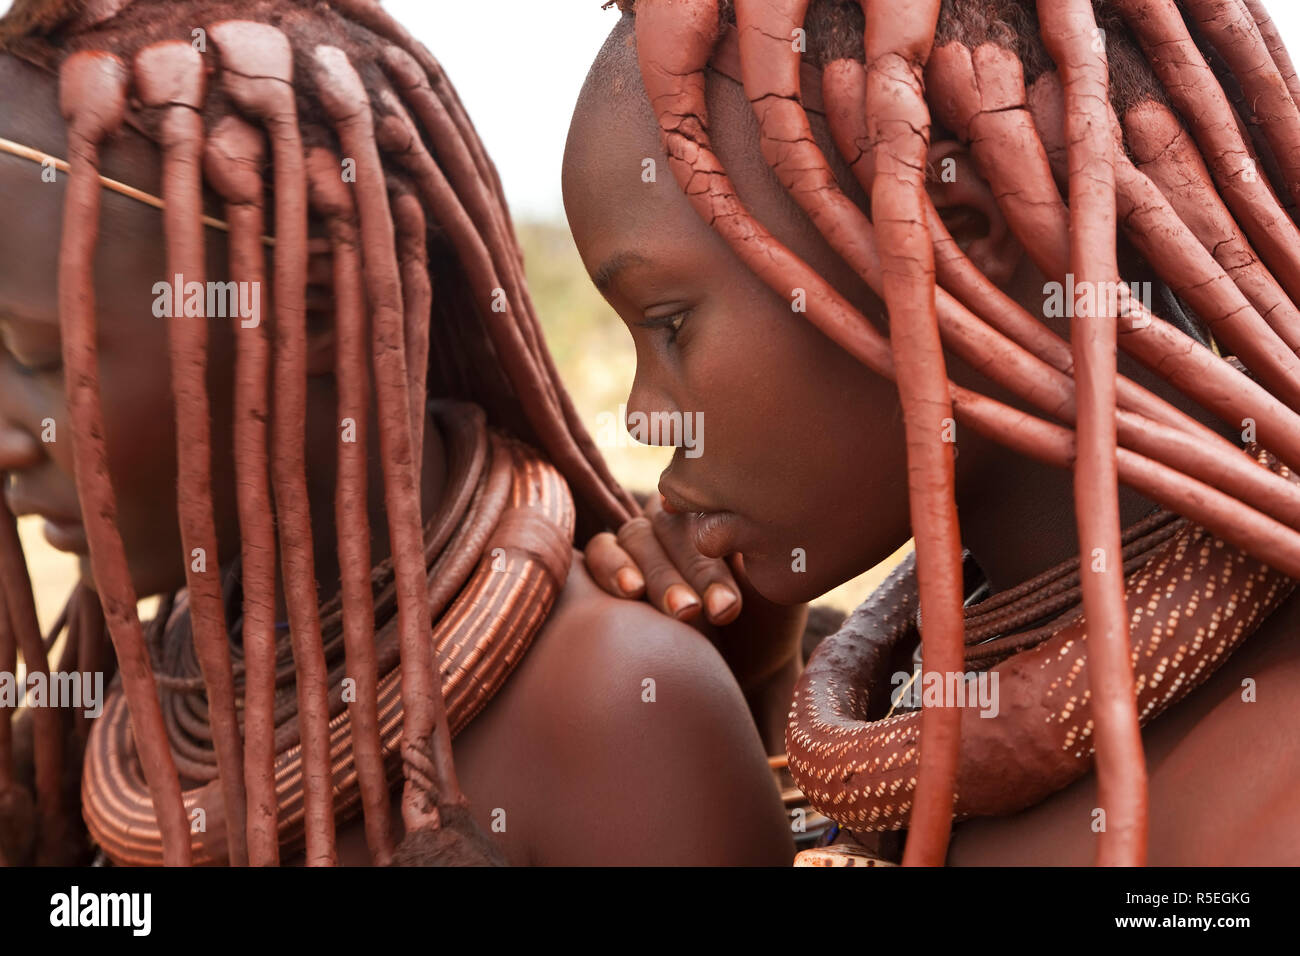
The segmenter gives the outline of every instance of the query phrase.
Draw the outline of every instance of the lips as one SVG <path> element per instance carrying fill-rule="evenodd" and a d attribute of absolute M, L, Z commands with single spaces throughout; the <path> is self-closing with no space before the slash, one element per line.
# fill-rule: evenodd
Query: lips
<path fill-rule="evenodd" d="M 736 540 L 740 518 L 732 512 L 720 511 L 721 512 L 696 513 L 691 515 L 691 529 L 696 549 L 704 556 L 719 559 L 737 550 Z"/>
<path fill-rule="evenodd" d="M 660 479 L 658 489 L 663 500 L 664 508 L 672 514 L 706 514 L 723 510 L 711 507 L 683 493 L 673 486 L 664 472 Z"/>
<path fill-rule="evenodd" d="M 704 505 L 675 489 L 666 479 L 661 477 L 659 488 L 665 510 L 673 514 L 686 515 L 696 550 L 707 557 L 720 558 L 736 550 L 736 534 L 741 519 L 733 512 Z"/>
<path fill-rule="evenodd" d="M 46 519 L 43 531 L 46 541 L 57 550 L 77 554 L 89 554 L 88 542 L 84 526 L 78 522 L 63 522 Z"/>
<path fill-rule="evenodd" d="M 80 554 L 88 554 L 88 542 L 84 526 L 78 516 L 71 516 L 26 497 L 10 488 L 6 493 L 6 501 L 12 513 L 18 516 L 37 516 L 45 519 L 43 534 L 49 544 L 58 550 Z"/>

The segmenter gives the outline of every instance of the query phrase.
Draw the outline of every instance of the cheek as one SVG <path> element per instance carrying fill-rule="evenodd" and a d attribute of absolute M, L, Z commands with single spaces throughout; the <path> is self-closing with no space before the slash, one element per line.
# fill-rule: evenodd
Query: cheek
<path fill-rule="evenodd" d="M 160 324 L 156 334 L 147 333 L 134 336 L 129 357 L 117 344 L 104 350 L 100 357 L 101 397 L 113 484 L 117 499 L 119 523 L 132 563 L 154 568 L 168 563 L 180 554 L 175 505 L 176 460 L 174 419 L 165 332 Z"/>
<path fill-rule="evenodd" d="M 684 363 L 692 394 L 700 397 L 706 425 L 705 456 L 713 459 L 713 470 L 731 480 L 735 494 L 752 496 L 764 515 L 777 515 L 816 501 L 818 496 L 837 497 L 862 488 L 872 473 L 887 477 L 904 468 L 901 417 L 893 384 L 869 372 L 807 322 L 770 298 L 759 308 L 737 302 L 698 332 L 698 355 L 689 355 Z"/>
<path fill-rule="evenodd" d="M 761 295 L 726 303 L 704 318 L 686 348 L 683 365 L 688 392 L 705 418 L 705 456 L 713 459 L 715 468 L 734 478 L 741 474 L 753 488 L 791 478 L 788 452 L 793 444 L 805 439 L 811 411 L 808 401 L 814 364 L 806 334 L 795 317 L 782 313 L 782 306 L 761 289 Z"/>
<path fill-rule="evenodd" d="M 111 462 L 116 476 L 130 480 L 133 486 L 156 484 L 160 460 L 174 459 L 174 427 L 168 351 L 165 329 L 160 322 L 156 331 L 141 331 L 127 338 L 115 337 L 111 344 L 106 344 L 100 356 L 101 398 Z M 119 489 L 119 496 L 125 496 L 130 486 Z"/>
<path fill-rule="evenodd" d="M 799 316 L 785 315 L 779 302 L 764 310 L 733 308 L 728 314 L 735 317 L 708 329 L 709 345 L 690 368 L 691 379 L 708 384 L 710 401 L 706 408 L 705 470 L 724 501 L 756 526 L 759 538 L 746 552 L 746 566 L 756 587 L 768 598 L 785 604 L 810 600 L 864 571 L 893 552 L 908 538 L 906 463 L 901 414 L 894 385 L 868 371 Z"/>
<path fill-rule="evenodd" d="M 167 549 L 166 559 L 179 565 L 179 532 L 176 526 L 176 459 L 174 409 L 171 391 L 167 319 L 155 317 L 155 283 L 166 280 L 166 250 L 159 222 L 132 207 L 123 208 L 106 198 L 94 282 L 99 324 L 101 397 L 109 459 L 118 506 L 120 527 L 133 564 L 143 564 L 154 570 L 160 566 L 159 547 Z"/>

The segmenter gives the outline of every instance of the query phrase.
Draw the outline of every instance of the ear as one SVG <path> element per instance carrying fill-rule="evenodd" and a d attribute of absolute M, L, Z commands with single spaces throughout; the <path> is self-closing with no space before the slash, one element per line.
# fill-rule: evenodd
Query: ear
<path fill-rule="evenodd" d="M 334 375 L 335 365 L 336 330 L 333 282 L 333 257 L 324 243 L 312 243 L 309 259 L 306 298 L 307 346 L 307 375 L 312 376 Z"/>
<path fill-rule="evenodd" d="M 1002 287 L 1010 281 L 1025 252 L 1011 232 L 986 181 L 978 171 L 968 150 L 956 140 L 947 139 L 932 143 L 929 152 L 929 164 L 933 174 L 927 181 L 927 189 L 941 217 L 958 244 L 972 261 L 995 285 Z"/>

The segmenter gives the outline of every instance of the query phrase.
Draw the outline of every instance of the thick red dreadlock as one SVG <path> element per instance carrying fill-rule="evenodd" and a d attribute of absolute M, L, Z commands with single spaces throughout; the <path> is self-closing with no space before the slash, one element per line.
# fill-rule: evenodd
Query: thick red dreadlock
<path fill-rule="evenodd" d="M 427 393 L 482 404 L 490 421 L 544 450 L 568 480 L 578 501 L 582 533 L 621 524 L 637 510 L 597 454 L 551 364 L 523 279 L 522 261 L 496 174 L 438 63 L 373 1 L 21 0 L 0 24 L 0 49 L 59 73 L 72 164 L 59 267 L 59 306 L 78 488 L 97 588 L 114 648 L 165 863 L 191 861 L 191 832 L 176 765 L 195 766 L 192 753 L 173 754 L 168 732 L 178 715 L 163 711 L 115 516 L 97 379 L 96 313 L 91 279 L 99 216 L 98 148 L 128 121 L 161 144 L 168 274 L 204 281 L 203 179 L 225 202 L 233 280 L 262 283 L 267 157 L 275 229 L 273 342 L 264 328 L 238 330 L 235 436 L 243 595 L 244 705 L 241 735 L 212 508 L 206 332 L 203 321 L 169 324 L 179 460 L 180 514 L 194 642 L 226 817 L 227 858 L 233 863 L 277 863 L 285 820 L 277 818 L 277 663 L 275 639 L 276 527 L 296 678 L 303 817 L 308 862 L 334 861 L 332 699 L 316 591 L 303 443 L 306 402 L 306 303 L 309 212 L 325 223 L 334 263 L 339 417 L 362 429 L 355 442 L 340 443 L 336 505 L 347 673 L 356 681 L 356 702 L 348 704 L 356 778 L 374 859 L 393 859 L 380 712 L 393 713 L 376 656 L 363 431 L 373 373 L 400 636 L 404 823 L 411 834 L 465 818 L 456 780 L 447 707 L 436 679 L 430 605 L 445 606 L 452 594 L 434 595 L 427 576 L 418 484 Z M 12 515 L 0 513 L 0 666 L 13 671 L 16 645 L 32 670 L 47 669 Z M 496 507 L 546 508 L 560 525 L 572 520 L 540 474 L 514 452 L 500 452 L 488 475 L 481 455 L 452 465 L 482 478 L 481 494 Z M 59 792 L 62 755 L 55 712 L 43 708 L 35 717 L 40 842 L 49 860 L 69 829 Z M 9 713 L 0 713 L 0 799 L 14 799 Z M 79 590 L 63 620 L 76 636 L 103 627 Z M 565 555 L 537 544 L 535 563 L 562 577 Z M 338 175 L 343 155 L 356 161 L 355 187 L 348 188 Z M 481 544 L 492 526 L 475 527 L 452 544 Z M 459 727 L 482 704 L 457 700 Z M 118 847 L 126 859 L 154 859 L 146 848 Z M 191 45 L 195 28 L 205 29 L 211 52 Z M 529 482 L 510 491 L 510 462 Z M 445 546 L 454 526 L 445 522 L 434 541 Z M 364 359 L 368 316 L 371 323 L 370 368 Z M 80 649 L 83 667 L 99 652 Z M 509 659 L 490 664 L 499 678 Z"/>
<path fill-rule="evenodd" d="M 971 642 L 1042 618 L 1045 597 L 1078 588 L 1087 622 L 1089 721 L 1064 747 L 1094 737 L 1101 802 L 1108 816 L 1098 862 L 1135 864 L 1145 860 L 1147 795 L 1139 725 L 1171 702 L 1163 691 L 1138 714 L 1134 699 L 1165 675 L 1133 668 L 1124 573 L 1158 541 L 1147 528 L 1121 538 L 1117 487 L 1121 481 L 1262 562 L 1244 584 L 1252 611 L 1172 694 L 1187 691 L 1282 598 L 1300 572 L 1300 488 L 1178 410 L 1116 372 L 1118 346 L 1236 429 L 1253 422 L 1259 442 L 1292 469 L 1300 467 L 1299 232 L 1287 209 L 1300 188 L 1296 159 L 1300 124 L 1295 71 L 1261 5 L 1238 0 L 920 0 L 905 4 L 827 0 L 808 0 L 629 0 L 619 6 L 635 13 L 640 68 L 674 174 L 699 212 L 775 292 L 807 289 L 807 318 L 869 368 L 897 382 L 905 417 L 925 672 L 959 673 Z M 1043 778 L 979 786 L 967 769 L 976 758 L 1006 761 L 1018 728 L 971 731 L 957 708 L 923 708 L 919 772 L 911 771 L 920 737 L 911 714 L 868 724 L 864 700 L 872 671 L 906 627 L 908 598 L 895 585 L 820 649 L 798 687 L 787 742 L 795 778 L 820 809 L 854 829 L 909 827 L 905 862 L 942 863 L 953 817 L 1028 805 L 1083 771 L 1042 747 Z M 999 599 L 981 623 L 964 611 L 952 455 L 943 437 L 949 417 L 1029 457 L 1073 470 L 1081 559 Z M 737 26 L 740 76 L 759 121 L 763 154 L 785 187 L 835 250 L 883 298 L 889 313 L 889 339 L 747 213 L 710 144 L 704 76 L 729 19 Z M 1066 343 L 1004 294 L 962 253 L 925 192 L 931 113 L 969 146 L 1015 236 L 1045 276 L 1081 289 L 1119 289 L 1118 298 L 1079 297 Z M 1249 375 L 1131 296 L 1120 279 L 1116 248 L 1120 228 L 1174 293 L 1188 303 L 1223 348 L 1237 354 Z M 809 127 L 804 96 L 820 94 L 837 148 L 871 198 L 870 218 L 840 191 Z M 947 381 L 943 345 L 1045 417 L 1037 417 Z M 821 90 L 801 90 L 799 36 L 807 25 L 807 46 L 823 68 Z M 1178 562 L 1160 566 L 1170 576 L 1197 537 L 1179 537 Z M 864 648 L 860 632 L 870 625 L 889 638 Z M 1184 595 L 1180 613 L 1195 616 L 1198 597 Z"/>

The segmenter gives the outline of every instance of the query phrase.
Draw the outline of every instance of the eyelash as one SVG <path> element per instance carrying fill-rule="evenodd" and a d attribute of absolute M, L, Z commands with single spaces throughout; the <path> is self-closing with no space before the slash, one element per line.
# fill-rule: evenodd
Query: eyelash
<path fill-rule="evenodd" d="M 22 366 L 25 373 L 38 376 L 45 375 L 55 375 L 61 373 L 63 368 L 63 363 L 61 359 L 38 367 L 32 367 Z"/>
<path fill-rule="evenodd" d="M 51 362 L 38 366 L 31 366 L 21 361 L 8 345 L 3 334 L 0 334 L 0 358 L 7 357 L 13 363 L 19 374 L 28 377 L 53 374 L 61 371 L 63 367 L 62 356 Z"/>
<path fill-rule="evenodd" d="M 667 342 L 671 345 L 675 343 L 678 335 L 685 321 L 691 313 L 691 309 L 686 309 L 673 314 L 646 320 L 637 324 L 643 328 L 668 330 Z"/>
<path fill-rule="evenodd" d="M 20 375 L 27 377 L 34 377 L 52 375 L 62 372 L 63 364 L 61 359 L 44 365 L 33 367 L 20 362 L 12 353 L 6 353 Z"/>

